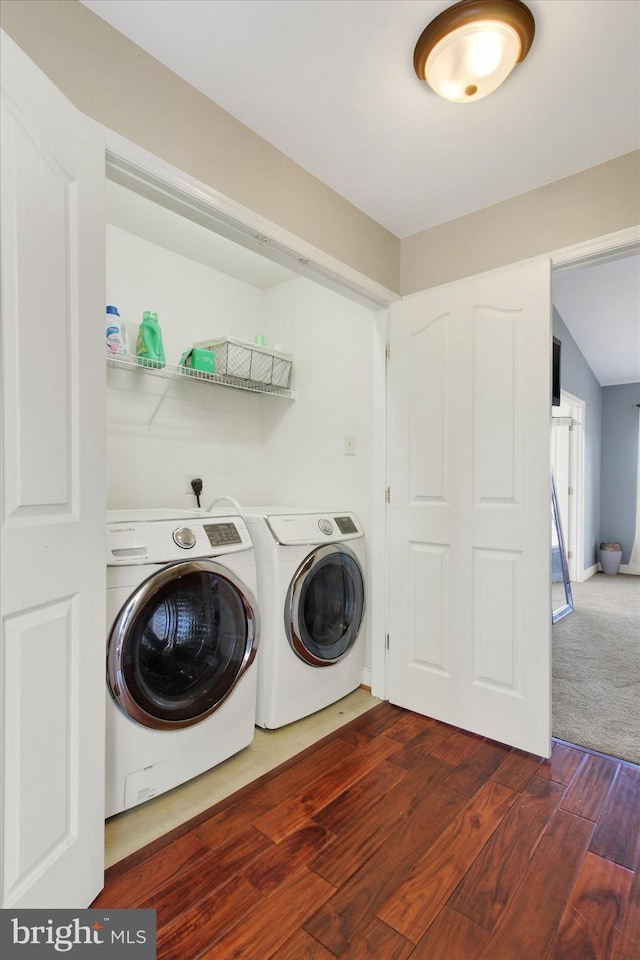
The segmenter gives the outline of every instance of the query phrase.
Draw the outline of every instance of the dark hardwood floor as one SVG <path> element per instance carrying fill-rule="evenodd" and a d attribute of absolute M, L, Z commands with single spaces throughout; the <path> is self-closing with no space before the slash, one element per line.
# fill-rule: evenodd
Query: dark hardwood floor
<path fill-rule="evenodd" d="M 476 960 L 638 960 L 640 956 L 640 768 L 557 741 L 548 761 L 383 703 L 229 798 L 109 869 L 104 889 L 92 906 L 156 908 L 159 960 L 228 960 L 334 960 Z"/>

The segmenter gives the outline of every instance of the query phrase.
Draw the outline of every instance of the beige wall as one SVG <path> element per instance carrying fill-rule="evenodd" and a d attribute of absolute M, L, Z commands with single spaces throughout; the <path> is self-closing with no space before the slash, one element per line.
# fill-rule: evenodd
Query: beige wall
<path fill-rule="evenodd" d="M 269 220 L 286 229 L 393 291 L 399 292 L 401 241 L 178 77 L 75 0 L 2 0 L 0 6 L 1 26 L 83 113 Z"/>
<path fill-rule="evenodd" d="M 640 224 L 640 152 L 636 151 L 481 210 L 414 235 L 401 241 L 401 293 L 405 295 L 443 283 L 556 250 Z"/>
<path fill-rule="evenodd" d="M 640 223 L 640 152 L 632 153 L 402 240 L 395 237 L 140 49 L 75 0 L 1 0 L 0 9 L 2 27 L 83 112 L 170 163 L 390 289 L 403 295 L 607 234 Z"/>

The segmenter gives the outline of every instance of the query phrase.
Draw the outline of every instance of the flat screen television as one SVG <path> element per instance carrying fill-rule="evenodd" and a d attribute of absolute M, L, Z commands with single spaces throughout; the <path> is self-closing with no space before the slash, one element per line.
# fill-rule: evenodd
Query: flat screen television
<path fill-rule="evenodd" d="M 552 406 L 560 406 L 561 401 L 560 397 L 561 391 L 561 341 L 553 335 L 552 366 Z"/>

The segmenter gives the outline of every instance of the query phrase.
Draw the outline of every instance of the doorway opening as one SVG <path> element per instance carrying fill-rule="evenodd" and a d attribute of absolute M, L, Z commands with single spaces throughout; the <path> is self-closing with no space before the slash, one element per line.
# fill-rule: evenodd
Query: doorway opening
<path fill-rule="evenodd" d="M 640 309 L 640 259 L 637 240 L 623 248 L 573 262 L 574 269 L 553 272 L 554 335 L 562 341 L 563 367 L 561 405 L 553 408 L 551 432 L 551 461 L 557 484 L 559 505 L 566 537 L 574 612 L 552 627 L 553 736 L 637 763 L 640 759 L 631 733 L 640 723 L 640 710 L 637 705 L 640 677 L 634 643 L 640 624 L 640 577 L 630 576 L 629 560 L 636 527 L 638 426 L 634 400 L 640 401 L 640 347 L 637 336 L 637 319 Z M 598 544 L 603 540 L 624 541 L 622 575 L 613 577 L 600 573 Z"/>

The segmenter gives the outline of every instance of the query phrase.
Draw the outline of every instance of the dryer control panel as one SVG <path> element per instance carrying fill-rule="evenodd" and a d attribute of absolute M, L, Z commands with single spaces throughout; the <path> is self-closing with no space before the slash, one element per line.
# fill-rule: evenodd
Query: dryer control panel
<path fill-rule="evenodd" d="M 266 522 L 276 541 L 282 545 L 317 544 L 348 541 L 363 536 L 363 531 L 355 515 L 347 510 L 333 513 L 304 513 L 273 515 L 266 515 Z"/>

